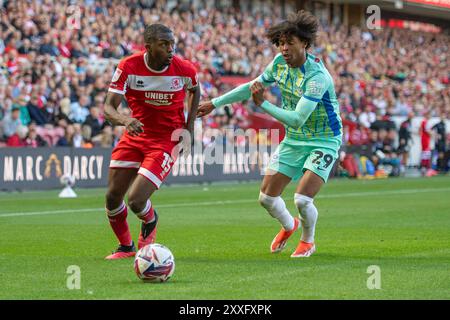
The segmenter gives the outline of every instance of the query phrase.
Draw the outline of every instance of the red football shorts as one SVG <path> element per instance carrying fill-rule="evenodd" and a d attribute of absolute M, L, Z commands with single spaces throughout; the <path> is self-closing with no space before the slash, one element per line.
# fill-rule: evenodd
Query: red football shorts
<path fill-rule="evenodd" d="M 121 139 L 117 146 L 113 149 L 109 168 L 134 168 L 139 169 L 138 173 L 146 178 L 158 188 L 159 188 L 169 173 L 176 159 L 172 158 L 172 149 L 177 145 L 171 141 L 165 145 L 151 142 L 142 143 L 138 143 L 125 139 Z"/>

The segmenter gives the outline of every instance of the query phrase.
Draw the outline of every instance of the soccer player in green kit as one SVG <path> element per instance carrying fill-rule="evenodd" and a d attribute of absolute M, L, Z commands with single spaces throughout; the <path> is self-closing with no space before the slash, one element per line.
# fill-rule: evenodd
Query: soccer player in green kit
<path fill-rule="evenodd" d="M 266 35 L 275 46 L 281 51 L 266 68 L 263 74 L 251 82 L 244 84 L 221 96 L 200 104 L 197 116 L 204 116 L 216 108 L 252 97 L 256 105 L 285 125 L 286 135 L 272 156 L 261 186 L 259 201 L 272 217 L 276 218 L 282 225 L 281 231 L 276 235 L 271 244 L 271 252 L 275 253 L 283 250 L 289 237 L 301 226 L 302 232 L 300 242 L 290 257 L 308 257 L 316 251 L 314 239 L 315 229 L 318 213 L 313 201 L 322 186 L 327 180 L 334 163 L 338 157 L 338 151 L 341 144 L 342 126 L 337 99 L 332 78 L 321 60 L 308 53 L 308 48 L 313 44 L 318 28 L 318 21 L 310 12 L 301 11 L 296 14 L 292 14 L 284 21 L 270 28 Z M 281 194 L 290 181 L 300 179 L 294 195 L 294 202 L 299 211 L 299 218 L 292 216 L 287 209 Z M 276 83 L 279 87 L 282 95 L 282 107 L 278 107 L 263 99 L 264 88 Z"/>

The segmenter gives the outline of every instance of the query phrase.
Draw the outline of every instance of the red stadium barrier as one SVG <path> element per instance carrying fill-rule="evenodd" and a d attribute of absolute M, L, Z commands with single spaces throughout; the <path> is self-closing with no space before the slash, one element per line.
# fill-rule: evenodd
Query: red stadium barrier
<path fill-rule="evenodd" d="M 247 127 L 257 130 L 262 129 L 266 129 L 270 131 L 276 128 L 279 132 L 278 141 L 271 141 L 276 144 L 280 143 L 283 138 L 284 138 L 285 132 L 284 126 L 269 115 L 260 113 L 251 113 L 248 117 L 249 126 Z M 276 139 L 275 135 L 271 137 Z"/>

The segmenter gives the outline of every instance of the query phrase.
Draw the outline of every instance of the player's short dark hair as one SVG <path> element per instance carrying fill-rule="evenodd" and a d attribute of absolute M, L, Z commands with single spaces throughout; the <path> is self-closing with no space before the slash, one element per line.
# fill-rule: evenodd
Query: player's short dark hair
<path fill-rule="evenodd" d="M 162 24 L 153 24 L 146 26 L 144 33 L 144 39 L 145 43 L 149 43 L 159 39 L 160 38 L 165 35 L 171 34 L 173 33 L 171 29 L 166 26 Z"/>
<path fill-rule="evenodd" d="M 319 25 L 318 19 L 314 15 L 307 11 L 301 10 L 296 13 L 292 13 L 288 15 L 287 19 L 283 21 L 276 25 L 269 28 L 266 34 L 267 38 L 275 45 L 278 46 L 280 38 L 283 36 L 289 37 L 294 36 L 307 43 L 306 50 L 314 43 L 318 29 Z"/>

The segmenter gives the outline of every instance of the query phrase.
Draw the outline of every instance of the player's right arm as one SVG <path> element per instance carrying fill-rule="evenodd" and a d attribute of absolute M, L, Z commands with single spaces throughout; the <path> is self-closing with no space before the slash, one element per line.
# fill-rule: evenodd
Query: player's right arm
<path fill-rule="evenodd" d="M 106 121 L 107 120 L 113 125 L 125 126 L 128 133 L 132 136 L 136 136 L 144 132 L 143 128 L 143 124 L 138 120 L 134 118 L 124 115 L 118 112 L 118 108 L 122 102 L 123 96 L 121 94 L 109 91 L 107 94 L 104 112 Z"/>
<path fill-rule="evenodd" d="M 306 90 L 296 105 L 296 109 L 292 111 L 283 109 L 276 106 L 265 100 L 263 95 L 264 87 L 262 83 L 256 82 L 251 86 L 252 93 L 252 97 L 256 105 L 261 107 L 264 111 L 272 116 L 279 121 L 287 126 L 297 129 L 303 126 L 307 120 L 311 115 L 327 90 L 330 84 L 329 79 L 324 73 L 317 73 L 307 80 L 305 84 Z"/>
<path fill-rule="evenodd" d="M 250 88 L 253 83 L 258 82 L 262 83 L 266 87 L 272 85 L 275 81 L 272 70 L 273 70 L 273 60 L 266 68 L 263 74 L 251 81 L 247 83 L 243 84 L 228 92 L 222 95 L 211 100 L 200 103 L 197 113 L 198 118 L 206 115 L 216 108 L 224 106 L 233 103 L 241 101 L 250 99 L 252 93 Z"/>
<path fill-rule="evenodd" d="M 117 111 L 127 90 L 128 76 L 127 60 L 123 59 L 118 65 L 112 78 L 106 98 L 105 105 L 105 119 L 109 121 L 113 125 L 125 126 L 128 133 L 132 136 L 136 136 L 144 132 L 142 123 L 136 119 L 122 114 Z"/>

